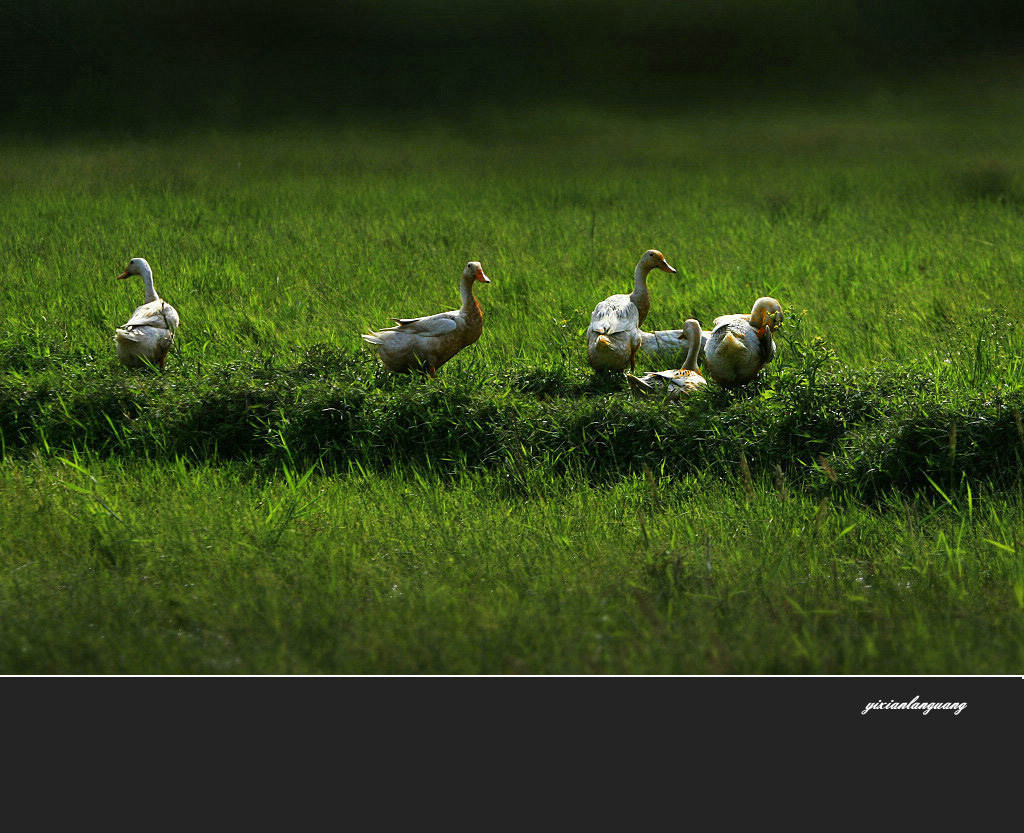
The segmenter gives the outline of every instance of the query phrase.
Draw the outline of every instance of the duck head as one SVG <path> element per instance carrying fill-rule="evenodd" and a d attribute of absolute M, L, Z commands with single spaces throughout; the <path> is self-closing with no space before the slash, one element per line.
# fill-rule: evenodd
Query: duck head
<path fill-rule="evenodd" d="M 676 273 L 677 270 L 669 265 L 664 256 L 660 251 L 653 249 L 648 249 L 642 256 L 639 264 L 646 272 L 656 268 L 669 273 Z"/>
<path fill-rule="evenodd" d="M 702 328 L 700 322 L 696 319 L 690 318 L 685 321 L 682 330 L 687 342 L 691 344 L 695 343 L 699 346 L 702 335 Z"/>
<path fill-rule="evenodd" d="M 781 305 L 776 299 L 769 297 L 761 297 L 754 303 L 749 320 L 751 326 L 758 330 L 758 336 L 762 335 L 766 332 L 773 332 L 783 325 L 784 315 Z"/>
<path fill-rule="evenodd" d="M 118 280 L 126 279 L 133 275 L 137 276 L 141 276 L 147 273 L 153 274 L 147 261 L 143 258 L 136 258 L 130 260 L 125 270 L 122 274 L 117 276 Z"/>
<path fill-rule="evenodd" d="M 467 283 L 475 280 L 482 283 L 491 283 L 490 279 L 485 275 L 479 262 L 471 261 L 466 266 L 463 274 L 463 278 Z"/>

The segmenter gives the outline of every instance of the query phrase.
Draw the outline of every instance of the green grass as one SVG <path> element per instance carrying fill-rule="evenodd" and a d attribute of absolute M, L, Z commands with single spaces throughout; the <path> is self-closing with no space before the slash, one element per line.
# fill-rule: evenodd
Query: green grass
<path fill-rule="evenodd" d="M 553 106 L 513 115 L 481 111 L 457 124 L 421 121 L 133 140 L 130 136 L 33 146 L 8 137 L 0 154 L 0 442 L 0 604 L 0 671 L 11 673 L 1019 673 L 1024 665 L 1023 337 L 1020 332 L 1024 172 L 1019 91 L 966 87 L 767 112 L 727 107 L 685 117 L 662 111 L 640 117 Z M 583 332 L 596 301 L 628 289 L 637 257 L 655 245 L 680 272 L 652 278 L 651 330 L 748 310 L 756 296 L 775 295 L 788 312 L 776 363 L 744 391 L 706 390 L 678 405 L 630 400 L 623 379 L 595 377 L 586 365 Z M 456 307 L 458 276 L 467 260 L 479 259 L 494 283 L 479 289 L 485 334 L 430 379 L 385 375 L 357 335 L 399 317 Z M 130 372 L 116 365 L 111 332 L 142 301 L 139 283 L 114 281 L 131 255 L 149 259 L 159 293 L 178 308 L 183 325 L 166 373 Z"/>
<path fill-rule="evenodd" d="M 502 474 L 469 475 L 444 486 L 418 474 L 336 477 L 285 471 L 271 477 L 252 477 L 232 466 L 65 464 L 36 461 L 7 468 L 4 477 L 2 598 L 5 614 L 0 662 L 7 672 L 53 673 L 80 670 L 108 673 L 204 672 L 665 673 L 1001 673 L 1024 662 L 1024 566 L 1017 551 L 1024 514 L 1022 495 L 976 494 L 951 504 L 893 499 L 878 511 L 857 504 L 779 492 L 759 478 L 749 504 L 735 487 L 712 478 L 631 477 L 600 489 L 549 474 L 527 500 L 507 491 Z"/>

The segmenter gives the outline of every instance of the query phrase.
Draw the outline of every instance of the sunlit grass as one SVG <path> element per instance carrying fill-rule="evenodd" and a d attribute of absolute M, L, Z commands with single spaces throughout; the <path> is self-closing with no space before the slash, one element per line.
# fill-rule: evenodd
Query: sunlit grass
<path fill-rule="evenodd" d="M 2 599 L 8 615 L 0 635 L 0 662 L 7 671 L 197 672 L 483 672 L 1004 673 L 1024 662 L 1023 577 L 1018 538 L 1023 519 L 1021 496 L 978 495 L 950 504 L 893 500 L 880 510 L 780 491 L 758 478 L 747 503 L 740 488 L 708 478 L 631 478 L 599 490 L 553 476 L 528 501 L 507 495 L 500 475 L 469 475 L 452 484 L 419 475 L 326 477 L 292 472 L 265 479 L 226 467 L 167 465 L 154 469 L 80 460 L 58 465 L 38 462 L 8 466 L 3 477 Z"/>

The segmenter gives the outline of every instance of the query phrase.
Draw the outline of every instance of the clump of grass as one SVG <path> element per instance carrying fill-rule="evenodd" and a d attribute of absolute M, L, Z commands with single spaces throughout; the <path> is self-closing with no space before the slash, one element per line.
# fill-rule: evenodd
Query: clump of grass
<path fill-rule="evenodd" d="M 958 487 L 963 479 L 976 483 L 987 482 L 998 488 L 1011 488 L 1017 484 L 1024 451 L 1014 419 L 1014 409 L 1020 408 L 1024 399 L 1019 392 L 1013 395 L 953 404 L 939 400 L 920 403 L 904 412 L 887 415 L 873 431 L 860 433 L 856 443 L 845 448 L 846 481 L 857 483 L 862 494 L 870 496 L 895 489 L 906 492 L 930 489 L 929 483 L 936 481 Z"/>

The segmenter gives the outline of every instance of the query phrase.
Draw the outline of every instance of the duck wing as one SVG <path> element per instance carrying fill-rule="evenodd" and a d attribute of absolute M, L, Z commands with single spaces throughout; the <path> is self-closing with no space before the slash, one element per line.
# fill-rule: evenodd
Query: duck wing
<path fill-rule="evenodd" d="M 749 314 L 729 314 L 714 318 L 712 325 L 712 331 L 723 325 L 742 323 L 749 324 Z"/>
<path fill-rule="evenodd" d="M 639 311 L 628 295 L 615 295 L 604 300 L 597 305 L 593 312 L 589 328 L 592 333 L 600 335 L 607 335 L 639 328 Z"/>
<path fill-rule="evenodd" d="M 399 325 L 393 329 L 406 334 L 433 337 L 444 335 L 452 332 L 458 328 L 457 312 L 448 312 L 418 318 L 400 319 L 392 319 Z"/>
<path fill-rule="evenodd" d="M 123 326 L 124 328 L 145 326 L 172 330 L 178 328 L 179 320 L 177 312 L 172 306 L 161 300 L 158 300 L 138 307 L 130 319 Z"/>
<path fill-rule="evenodd" d="M 672 370 L 658 371 L 647 374 L 644 378 L 648 378 L 652 379 L 656 377 L 664 380 L 667 382 L 671 382 L 681 375 L 688 375 L 690 371 L 681 371 L 677 369 Z"/>

